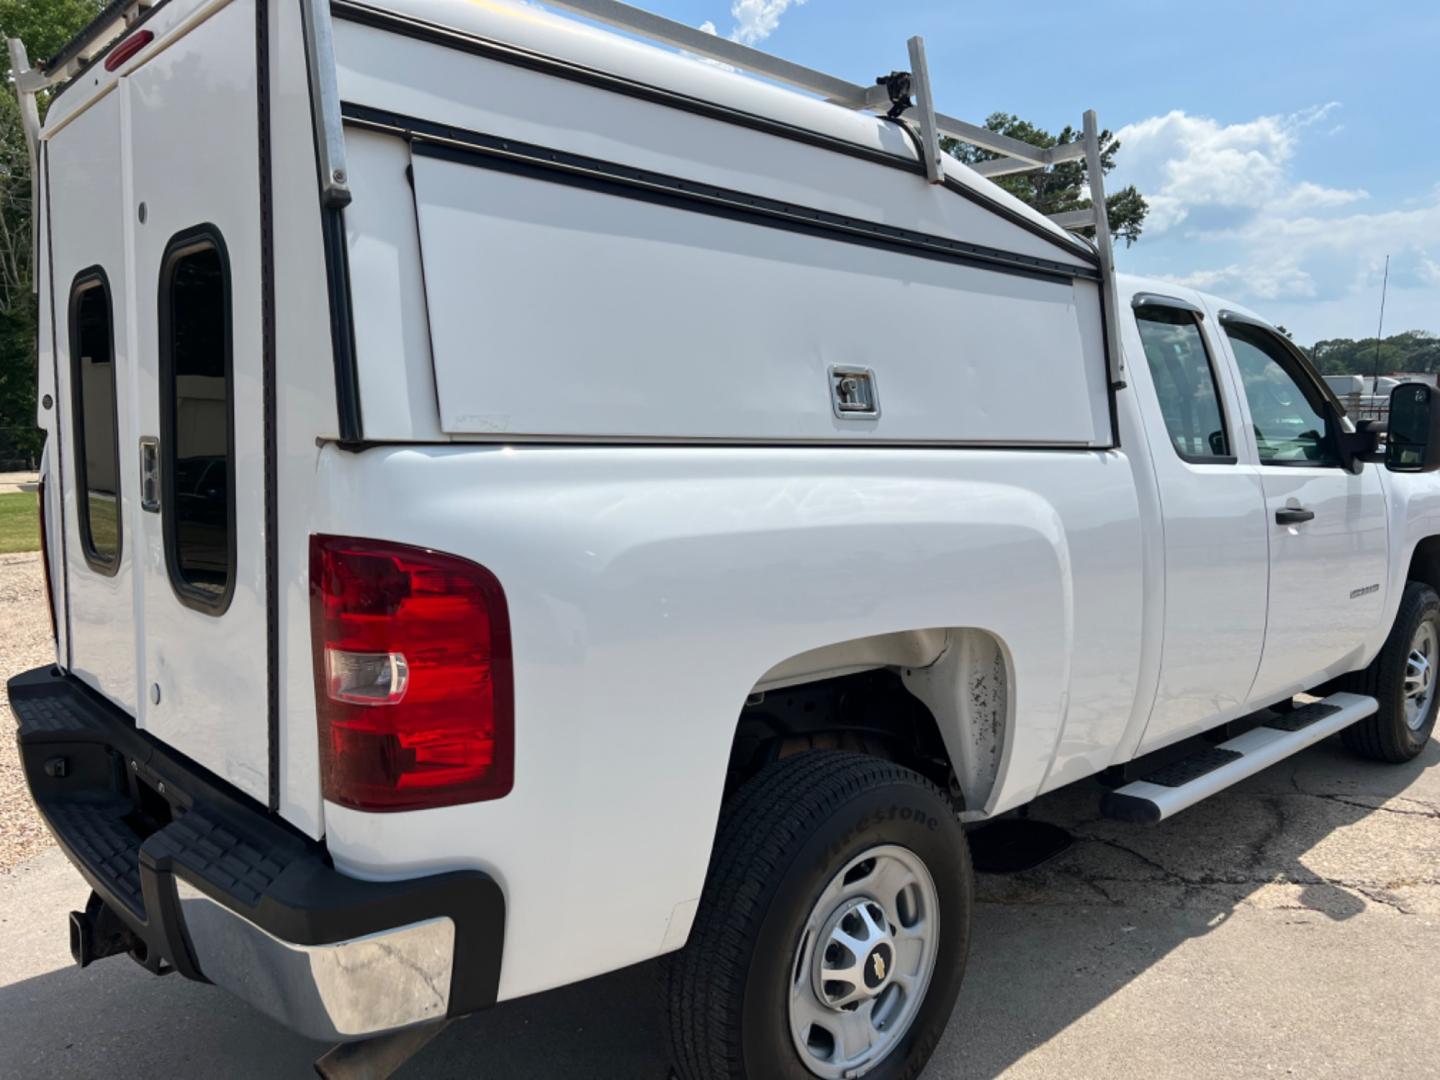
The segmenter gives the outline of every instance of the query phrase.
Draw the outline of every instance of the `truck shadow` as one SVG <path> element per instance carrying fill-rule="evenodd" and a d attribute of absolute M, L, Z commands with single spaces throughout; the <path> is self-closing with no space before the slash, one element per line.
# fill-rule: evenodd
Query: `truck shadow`
<path fill-rule="evenodd" d="M 1292 917 L 1321 924 L 1352 919 L 1374 905 L 1402 912 L 1428 900 L 1440 806 L 1411 790 L 1426 768 L 1440 761 L 1440 744 L 1432 742 L 1419 760 L 1400 767 L 1357 762 L 1332 742 L 1315 747 L 1153 829 L 1098 818 L 1098 788 L 1086 782 L 1044 797 L 1031 807 L 1032 816 L 1064 826 L 1076 836 L 1075 846 L 1042 867 L 1010 876 L 981 876 L 968 975 L 959 1007 L 926 1077 L 992 1077 L 1069 1027 L 1181 946 L 1222 926 L 1242 907 L 1275 912 L 1277 934 Z M 0 988 L 0 1060 L 27 1076 L 135 1075 L 152 1071 L 221 1076 L 304 1076 L 323 1047 L 291 1035 L 216 989 L 173 978 L 155 979 L 116 959 L 83 971 L 66 968 Z M 668 1074 L 655 964 L 645 964 L 571 987 L 507 1004 L 451 1027 L 400 1072 L 401 1077 L 664 1079 Z M 6 935 L 60 933 L 59 915 L 47 910 L 45 928 L 10 925 Z M 1195 1009 L 1225 991 L 1199 980 L 1193 989 Z"/>

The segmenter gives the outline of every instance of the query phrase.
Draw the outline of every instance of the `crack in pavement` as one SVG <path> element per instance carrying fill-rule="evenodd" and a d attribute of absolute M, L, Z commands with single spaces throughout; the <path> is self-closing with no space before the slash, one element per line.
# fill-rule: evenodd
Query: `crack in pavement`
<path fill-rule="evenodd" d="M 1337 793 L 1325 793 L 1309 792 L 1301 790 L 1300 794 L 1311 798 L 1334 802 L 1339 804 L 1367 810 L 1416 817 L 1428 818 L 1440 820 L 1440 809 L 1418 800 L 1406 800 L 1426 808 L 1422 810 L 1410 810 L 1383 804 L 1373 804 L 1357 801 L 1353 798 Z"/>
<path fill-rule="evenodd" d="M 1260 860 L 1251 859 L 1250 873 L 1207 873 L 1188 875 L 1126 844 L 1096 834 L 1074 833 L 1076 841 L 1092 843 L 1121 852 L 1154 871 L 1160 878 L 1159 883 L 1176 885 L 1185 890 L 1178 903 L 1186 902 L 1194 891 L 1222 892 L 1235 887 L 1255 888 L 1268 885 L 1327 886 L 1355 893 L 1370 901 L 1407 915 L 1417 914 L 1391 891 L 1394 882 L 1344 877 L 1334 878 L 1312 871 L 1305 873 L 1283 870 L 1268 874 L 1253 873 Z M 1054 867 L 1054 872 L 1095 892 L 1109 904 L 1118 905 L 1123 902 L 1103 887 L 1107 884 L 1140 886 L 1157 884 L 1156 876 L 1132 876 L 1093 871 L 1085 867 L 1069 865 Z M 1409 887 L 1440 887 L 1440 877 L 1406 879 L 1403 884 Z M 1277 819 L 1277 828 L 1283 828 L 1283 813 Z M 997 904 L 1003 900 L 986 900 Z"/>

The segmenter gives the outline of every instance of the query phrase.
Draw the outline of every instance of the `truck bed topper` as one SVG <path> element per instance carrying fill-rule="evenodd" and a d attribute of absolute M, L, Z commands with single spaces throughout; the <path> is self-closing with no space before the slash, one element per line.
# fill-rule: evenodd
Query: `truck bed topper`
<path fill-rule="evenodd" d="M 1084 159 L 1092 205 L 1052 216 L 1054 237 L 1094 229 L 1093 253 L 1088 244 L 1079 246 L 1096 260 L 1103 282 L 1107 363 L 1112 384 L 1123 385 L 1123 361 L 1117 338 L 1118 312 L 1115 306 L 1113 244 L 1107 220 L 1099 128 L 1093 109 L 1084 113 L 1081 140 L 1048 148 L 1038 147 L 937 111 L 921 36 L 907 40 L 909 69 L 880 75 L 871 86 L 863 86 L 614 0 L 551 0 L 545 5 L 737 71 L 816 96 L 835 106 L 881 114 L 903 126 L 917 149 L 917 166 L 931 183 L 946 186 L 972 198 L 979 194 L 994 210 L 1029 226 L 1044 219 L 997 187 L 980 192 L 947 167 L 941 137 L 951 137 L 999 155 L 972 167 L 977 176 L 992 178 Z M 66 84 L 106 54 L 167 0 L 114 0 L 54 57 L 31 69 L 23 43 L 13 38 L 7 42 L 33 161 L 40 129 L 33 99 L 37 91 Z M 336 82 L 330 0 L 301 0 L 322 194 L 327 207 L 341 208 L 351 201 L 343 137 L 344 120 Z M 348 18 L 364 21 L 366 13 L 384 14 L 387 9 L 343 0 L 334 5 Z"/>

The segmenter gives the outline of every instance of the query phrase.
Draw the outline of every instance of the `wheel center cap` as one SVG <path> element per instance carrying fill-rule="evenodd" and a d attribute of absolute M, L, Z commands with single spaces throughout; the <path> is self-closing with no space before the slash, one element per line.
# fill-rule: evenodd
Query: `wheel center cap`
<path fill-rule="evenodd" d="M 894 961 L 893 952 L 889 945 L 883 943 L 876 946 L 868 955 L 864 964 L 863 979 L 868 990 L 875 991 L 881 988 L 890 976 Z"/>

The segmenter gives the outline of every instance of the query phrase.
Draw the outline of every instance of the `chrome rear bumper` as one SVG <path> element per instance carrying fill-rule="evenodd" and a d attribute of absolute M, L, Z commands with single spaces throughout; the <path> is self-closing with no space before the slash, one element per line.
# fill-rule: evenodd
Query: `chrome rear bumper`
<path fill-rule="evenodd" d="M 329 1041 L 345 1041 L 445 1018 L 449 1011 L 452 967 L 455 955 L 455 923 L 450 917 L 439 917 L 324 945 L 301 945 L 282 940 L 210 898 L 183 879 L 176 881 L 180 912 L 196 958 L 205 977 L 272 1018 L 313 1037 Z"/>

